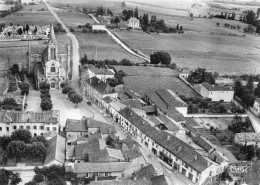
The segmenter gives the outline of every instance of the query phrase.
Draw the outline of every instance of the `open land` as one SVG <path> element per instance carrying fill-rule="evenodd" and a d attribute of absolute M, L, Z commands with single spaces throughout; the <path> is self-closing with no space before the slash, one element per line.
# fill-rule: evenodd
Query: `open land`
<path fill-rule="evenodd" d="M 10 25 L 8 24 L 12 23 L 16 25 L 18 24 L 23 25 L 29 24 L 30 25 L 40 25 L 53 24 L 57 24 L 57 22 L 55 19 L 47 9 L 43 3 L 41 3 L 37 5 L 28 5 L 24 6 L 24 8 L 17 12 L 15 12 L 1 19 L 0 18 L 0 23 L 5 23 L 6 25 Z"/>
<path fill-rule="evenodd" d="M 259 51 L 260 47 L 260 37 L 252 36 L 249 35 L 245 37 L 237 36 L 226 36 L 207 33 L 191 33 L 178 35 L 176 34 L 147 34 L 141 31 L 135 32 L 131 32 L 115 31 L 118 37 L 128 44 L 130 47 L 147 56 L 156 51 L 164 51 L 169 52 L 172 58 L 172 62 L 176 63 L 178 67 L 184 68 L 187 67 L 191 69 L 195 69 L 198 67 L 202 67 L 212 71 L 217 71 L 221 74 L 225 74 L 252 73 L 256 72 L 260 74 L 260 65 L 259 61 L 260 57 Z"/>
<path fill-rule="evenodd" d="M 80 25 L 84 25 L 88 23 L 91 25 L 96 22 L 92 19 L 92 18 L 85 14 L 80 12 L 74 12 L 63 9 L 55 8 L 55 12 L 67 26 L 72 27 L 70 26 L 74 27 Z"/>
<path fill-rule="evenodd" d="M 87 54 L 88 58 L 91 59 L 95 59 L 96 57 L 96 50 L 97 52 L 97 60 L 103 60 L 108 59 L 112 60 L 113 59 L 119 61 L 125 58 L 126 58 L 136 63 L 144 62 L 143 60 L 130 54 L 127 52 L 120 46 L 106 33 L 85 33 L 75 32 L 74 34 L 76 35 L 79 42 L 80 47 L 80 51 L 81 57 L 85 54 Z"/>
<path fill-rule="evenodd" d="M 120 70 L 124 71 L 127 75 L 124 79 L 125 87 L 126 88 L 134 90 L 138 92 L 143 96 L 145 92 L 154 90 L 163 89 L 170 89 L 174 91 L 175 93 L 179 94 L 183 94 L 187 97 L 198 97 L 199 95 L 178 78 L 177 75 L 178 73 L 174 70 L 167 68 L 150 67 L 136 66 L 114 66 L 118 71 Z"/>

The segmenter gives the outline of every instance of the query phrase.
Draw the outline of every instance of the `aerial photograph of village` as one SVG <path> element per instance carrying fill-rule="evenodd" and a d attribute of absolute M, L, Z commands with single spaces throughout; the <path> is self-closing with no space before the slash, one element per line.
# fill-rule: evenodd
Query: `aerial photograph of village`
<path fill-rule="evenodd" d="M 260 185 L 260 0 L 0 0 L 0 185 L 235 185 Z"/>

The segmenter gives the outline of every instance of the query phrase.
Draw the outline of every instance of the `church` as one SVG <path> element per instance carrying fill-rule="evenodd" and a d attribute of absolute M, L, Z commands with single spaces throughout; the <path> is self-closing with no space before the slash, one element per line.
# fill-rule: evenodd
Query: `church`
<path fill-rule="evenodd" d="M 53 26 L 50 26 L 49 40 L 40 46 L 31 45 L 28 42 L 28 57 L 27 70 L 28 74 L 34 75 L 36 89 L 38 89 L 41 82 L 46 82 L 50 84 L 51 89 L 60 89 L 60 84 L 65 81 L 69 80 L 69 75 L 71 72 L 71 45 L 59 45 L 56 39 Z"/>

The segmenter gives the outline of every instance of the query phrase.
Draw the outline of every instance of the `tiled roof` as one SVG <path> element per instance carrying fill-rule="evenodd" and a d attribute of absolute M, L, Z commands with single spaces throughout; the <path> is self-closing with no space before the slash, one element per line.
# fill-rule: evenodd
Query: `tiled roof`
<path fill-rule="evenodd" d="M 207 83 L 208 82 L 203 82 L 201 85 L 205 87 L 208 91 L 234 91 L 234 90 L 228 87 L 224 86 L 213 86 Z"/>
<path fill-rule="evenodd" d="M 107 152 L 109 156 L 110 157 L 122 160 L 124 160 L 124 158 L 122 152 L 119 150 L 114 149 L 110 148 L 106 148 Z"/>
<path fill-rule="evenodd" d="M 28 112 L 10 111 L 0 111 L 0 122 L 6 122 L 8 119 L 8 122 L 17 123 L 22 123 L 26 122 L 31 123 L 58 123 L 59 121 L 59 111 L 53 110 L 52 111 L 40 112 L 42 113 Z"/>
<path fill-rule="evenodd" d="M 207 141 L 202 137 L 198 135 L 197 136 L 193 138 L 193 141 L 198 145 L 204 149 L 208 152 L 214 149 L 212 145 L 212 144 Z"/>
<path fill-rule="evenodd" d="M 66 128 L 65 126 L 66 132 L 86 132 L 88 131 L 87 129 L 87 125 L 86 127 L 87 121 L 85 120 L 76 120 L 68 119 L 66 122 Z"/>
<path fill-rule="evenodd" d="M 139 179 L 141 180 L 114 180 L 98 181 L 91 181 L 89 185 L 152 185 L 151 181 L 149 180 L 143 180 Z M 161 184 L 156 184 L 159 185 Z"/>
<path fill-rule="evenodd" d="M 168 183 L 164 175 L 159 175 L 161 176 L 156 176 L 151 179 L 152 183 L 152 185 L 168 185 Z M 177 185 L 177 183 L 175 184 Z"/>
<path fill-rule="evenodd" d="M 226 160 L 226 157 L 222 154 L 218 153 L 220 152 L 215 151 L 209 155 L 209 158 L 215 162 L 219 164 L 220 164 Z"/>
<path fill-rule="evenodd" d="M 186 119 L 186 123 L 187 122 L 192 126 L 199 126 L 199 124 L 192 118 L 184 118 Z"/>
<path fill-rule="evenodd" d="M 146 113 L 155 113 L 157 111 L 156 107 L 152 105 L 153 106 L 144 106 L 143 109 Z"/>
<path fill-rule="evenodd" d="M 75 173 L 91 173 L 108 172 L 122 172 L 131 164 L 128 162 L 109 162 L 107 163 L 75 163 L 74 166 Z"/>
<path fill-rule="evenodd" d="M 104 101 L 108 104 L 114 101 L 113 100 L 111 97 L 107 96 L 104 98 L 103 97 L 103 101 Z"/>
<path fill-rule="evenodd" d="M 159 109 L 168 114 L 172 114 L 179 113 L 175 108 L 176 107 L 187 107 L 187 104 L 184 102 L 171 91 L 164 89 L 163 90 L 159 90 L 155 91 L 147 92 L 146 95 Z"/>
<path fill-rule="evenodd" d="M 48 144 L 46 152 L 46 157 L 44 163 L 46 165 L 55 160 L 60 161 L 58 162 L 64 163 L 65 159 L 65 138 L 62 137 L 58 135 L 52 138 L 48 141 Z"/>
<path fill-rule="evenodd" d="M 46 139 L 56 137 L 54 136 L 58 135 L 58 133 L 53 131 L 48 131 L 50 132 L 45 132 L 43 135 Z"/>
<path fill-rule="evenodd" d="M 116 133 L 116 130 L 114 126 L 113 125 L 109 125 L 109 124 L 98 121 L 97 120 L 89 119 L 88 122 L 88 128 L 100 128 L 100 132 L 103 134 L 111 134 Z"/>
<path fill-rule="evenodd" d="M 29 54 L 43 54 L 43 53 L 47 47 L 47 45 L 45 44 L 33 44 L 29 45 Z"/>
<path fill-rule="evenodd" d="M 151 127 L 151 125 L 150 124 L 128 108 L 125 108 L 119 112 L 123 117 L 129 121 L 145 134 L 161 146 L 163 147 L 170 152 L 183 161 L 199 172 L 201 172 L 208 168 L 208 161 L 198 153 L 190 146 L 176 137 L 164 131 L 157 131 L 155 127 Z"/>
<path fill-rule="evenodd" d="M 133 92 L 133 91 L 129 89 L 125 89 L 125 91 L 124 89 L 125 93 L 129 98 L 134 99 L 139 99 L 141 96 L 135 92 Z"/>
<path fill-rule="evenodd" d="M 136 99 L 129 99 L 131 100 L 126 100 L 120 101 L 121 103 L 132 108 L 142 109 L 142 105 L 140 101 Z"/>
<path fill-rule="evenodd" d="M 186 68 L 184 68 L 181 73 L 184 74 L 191 74 L 189 73 L 193 70 Z"/>
<path fill-rule="evenodd" d="M 126 160 L 132 161 L 132 160 L 137 158 L 143 156 L 141 152 L 140 151 L 138 146 L 134 146 L 136 147 L 133 147 L 125 151 L 123 151 L 123 155 L 124 155 Z"/>
<path fill-rule="evenodd" d="M 112 108 L 118 112 L 126 107 L 126 105 L 118 101 L 113 101 L 110 103 L 109 104 Z"/>
<path fill-rule="evenodd" d="M 112 69 L 100 68 L 91 68 L 92 72 L 97 75 L 114 75 L 115 73 L 110 70 Z"/>
<path fill-rule="evenodd" d="M 46 77 L 44 75 L 44 71 L 43 64 L 40 62 L 39 62 L 35 64 L 34 69 L 34 74 L 37 75 L 38 78 Z"/>
<path fill-rule="evenodd" d="M 101 94 L 109 94 L 114 93 L 114 88 L 113 88 L 106 83 L 102 81 L 95 76 L 85 81 L 87 82 L 87 83 L 95 89 Z"/>
<path fill-rule="evenodd" d="M 161 120 L 160 120 L 153 116 L 150 116 L 149 119 L 151 121 L 155 124 L 153 125 L 158 125 L 162 124 Z"/>
<path fill-rule="evenodd" d="M 260 98 L 257 98 L 254 100 L 260 104 Z"/>
<path fill-rule="evenodd" d="M 121 141 L 125 144 L 126 144 L 128 148 L 132 148 L 136 146 L 139 146 L 139 143 L 132 139 L 133 138 L 128 137 L 122 140 Z"/>
<path fill-rule="evenodd" d="M 146 179 L 152 179 L 150 178 L 154 177 L 155 173 L 155 169 L 154 169 L 153 165 L 149 164 L 149 165 L 143 168 L 138 172 L 134 175 L 137 179 L 143 179 L 144 176 Z"/>
<path fill-rule="evenodd" d="M 183 122 L 187 119 L 180 113 L 176 113 L 174 114 L 167 114 L 167 116 L 168 116 L 172 119 L 177 122 Z"/>
<path fill-rule="evenodd" d="M 168 118 L 164 115 L 159 115 L 161 116 L 156 117 L 161 120 L 164 125 L 165 123 L 165 126 L 169 129 L 167 130 L 172 131 L 177 132 L 179 129 L 180 128 Z"/>

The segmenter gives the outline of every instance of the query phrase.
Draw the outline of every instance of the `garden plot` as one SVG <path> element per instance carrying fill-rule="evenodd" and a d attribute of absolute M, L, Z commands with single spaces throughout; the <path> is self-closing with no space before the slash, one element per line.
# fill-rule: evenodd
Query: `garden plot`
<path fill-rule="evenodd" d="M 117 69 L 115 70 L 120 70 L 124 71 L 127 75 L 124 79 L 124 83 L 125 87 L 136 91 L 143 95 L 144 95 L 144 93 L 148 91 L 152 91 L 160 89 L 170 89 L 174 91 L 175 93 L 179 94 L 183 94 L 187 97 L 198 97 L 199 95 L 189 87 L 182 81 L 177 77 L 177 72 L 174 70 L 167 68 L 152 67 L 134 66 L 113 66 Z"/>

